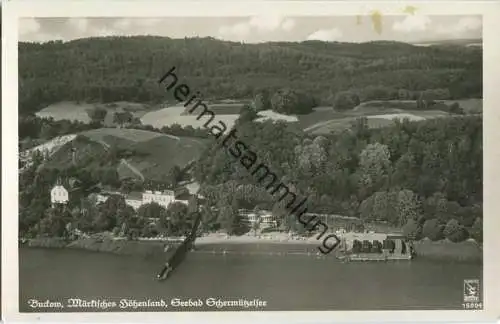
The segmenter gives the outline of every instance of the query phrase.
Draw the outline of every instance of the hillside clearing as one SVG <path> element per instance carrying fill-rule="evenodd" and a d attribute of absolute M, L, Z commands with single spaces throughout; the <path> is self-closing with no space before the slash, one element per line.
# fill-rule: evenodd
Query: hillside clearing
<path fill-rule="evenodd" d="M 77 135 L 73 134 L 69 134 L 71 135 L 66 135 L 55 138 L 47 142 L 27 150 L 19 154 L 19 160 L 25 163 L 24 168 L 28 167 L 32 164 L 31 158 L 31 154 L 36 151 L 42 153 L 47 153 L 49 158 L 55 153 L 62 147 L 69 142 L 73 141 Z"/>
<path fill-rule="evenodd" d="M 142 130 L 114 128 L 102 128 L 89 131 L 82 132 L 71 141 L 65 144 L 47 161 L 46 165 L 50 167 L 62 167 L 72 164 L 72 152 L 75 148 L 76 163 L 86 163 L 86 167 L 100 167 L 105 165 L 115 167 L 121 179 L 129 177 L 141 179 L 162 179 L 175 165 L 183 169 L 199 158 L 206 147 L 205 141 L 197 138 L 179 137 Z M 110 147 L 128 154 L 125 158 L 121 158 L 115 165 L 110 165 L 108 156 Z"/>
<path fill-rule="evenodd" d="M 269 110 L 267 110 L 263 111 L 259 111 L 258 113 L 259 117 L 255 120 L 259 122 L 269 120 L 279 121 L 292 122 L 298 122 L 299 119 L 294 115 L 286 115 L 274 112 L 275 111 Z"/>
<path fill-rule="evenodd" d="M 130 141 L 137 142 L 147 141 L 160 136 L 166 136 L 178 140 L 179 138 L 175 136 L 163 134 L 158 133 L 149 131 L 133 129 L 117 128 L 101 128 L 99 129 L 95 129 L 83 132 L 80 134 L 90 138 L 97 141 L 103 141 L 109 136 L 114 136 L 126 140 Z"/>

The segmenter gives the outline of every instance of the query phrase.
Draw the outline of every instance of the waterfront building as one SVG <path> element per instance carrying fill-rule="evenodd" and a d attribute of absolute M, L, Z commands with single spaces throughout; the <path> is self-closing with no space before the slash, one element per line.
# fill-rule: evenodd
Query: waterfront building
<path fill-rule="evenodd" d="M 260 217 L 260 226 L 261 228 L 265 228 L 276 227 L 277 225 L 277 223 L 273 216 L 271 212 L 265 211 L 264 211 L 259 215 Z"/>
<path fill-rule="evenodd" d="M 256 212 L 250 211 L 243 209 L 241 209 L 237 212 L 239 212 L 240 216 L 242 216 L 250 226 L 254 226 L 254 224 L 259 223 L 259 227 L 262 229 L 272 227 L 276 227 L 277 223 L 274 219 L 273 214 L 269 211 L 260 211 Z"/>

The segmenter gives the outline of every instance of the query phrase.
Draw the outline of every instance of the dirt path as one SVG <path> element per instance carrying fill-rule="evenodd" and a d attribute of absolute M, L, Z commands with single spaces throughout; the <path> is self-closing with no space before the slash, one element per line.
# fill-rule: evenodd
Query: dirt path
<path fill-rule="evenodd" d="M 125 165 L 127 167 L 135 174 L 140 177 L 143 182 L 145 178 L 143 175 L 137 168 L 132 165 L 127 161 L 125 159 L 121 159 L 121 163 Z"/>

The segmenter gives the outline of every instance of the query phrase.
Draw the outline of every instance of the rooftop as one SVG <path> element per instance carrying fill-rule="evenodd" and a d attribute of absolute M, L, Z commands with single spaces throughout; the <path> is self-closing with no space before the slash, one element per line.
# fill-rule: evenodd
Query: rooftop
<path fill-rule="evenodd" d="M 52 189 L 53 190 L 57 189 L 61 189 L 66 190 L 66 189 L 63 185 L 57 184 L 59 185 L 55 185 Z"/>
<path fill-rule="evenodd" d="M 130 200 L 138 200 L 142 201 L 142 192 L 138 192 L 137 191 L 133 192 L 129 192 L 131 193 L 125 195 L 125 199 Z"/>

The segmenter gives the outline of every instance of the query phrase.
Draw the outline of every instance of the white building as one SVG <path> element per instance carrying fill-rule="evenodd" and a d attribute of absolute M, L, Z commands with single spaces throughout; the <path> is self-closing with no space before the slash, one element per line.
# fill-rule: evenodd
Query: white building
<path fill-rule="evenodd" d="M 260 215 L 260 224 L 261 228 L 276 227 L 277 225 L 277 223 L 273 216 L 271 212 L 265 211 L 263 211 Z"/>
<path fill-rule="evenodd" d="M 141 193 L 136 192 L 132 192 L 127 195 L 125 195 L 125 203 L 130 206 L 136 210 L 143 204 L 143 197 Z"/>
<path fill-rule="evenodd" d="M 262 228 L 276 227 L 277 223 L 274 219 L 273 214 L 269 211 L 260 211 L 257 213 L 248 211 L 241 209 L 240 208 L 239 213 L 239 214 L 244 217 L 245 217 L 249 224 L 252 226 L 257 223 L 259 224 L 259 228 L 264 229 Z"/>
<path fill-rule="evenodd" d="M 135 210 L 139 209 L 142 205 L 152 203 L 154 202 L 166 208 L 172 203 L 177 202 L 188 204 L 188 200 L 175 199 L 175 195 L 174 191 L 169 190 L 161 191 L 153 191 L 147 190 L 143 193 L 137 192 L 132 192 L 126 195 L 121 193 L 113 192 L 108 194 L 119 194 L 125 198 L 125 203 L 130 206 L 134 208 Z M 103 194 L 97 194 L 97 202 L 104 202 L 108 199 L 109 195 Z"/>
<path fill-rule="evenodd" d="M 175 201 L 175 194 L 172 190 L 156 191 L 146 190 L 142 195 L 142 203 L 145 204 L 154 202 L 166 208 L 173 202 Z"/>
<path fill-rule="evenodd" d="M 69 200 L 69 194 L 65 187 L 57 183 L 57 185 L 53 187 L 50 194 L 51 196 L 51 202 L 52 206 L 56 205 L 57 204 L 67 204 Z"/>

